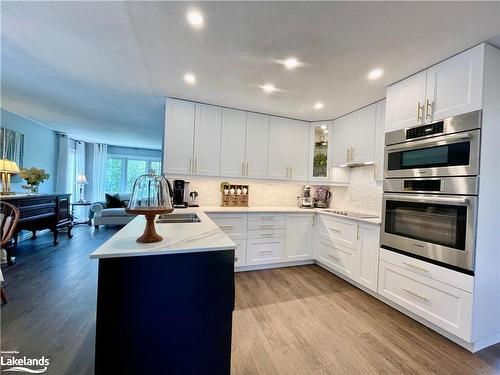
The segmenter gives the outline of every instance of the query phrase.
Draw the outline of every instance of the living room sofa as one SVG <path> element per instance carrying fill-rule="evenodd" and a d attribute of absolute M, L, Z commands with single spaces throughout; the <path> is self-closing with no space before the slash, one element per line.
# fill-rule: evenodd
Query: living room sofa
<path fill-rule="evenodd" d="M 98 229 L 100 225 L 125 225 L 129 223 L 136 215 L 127 214 L 125 211 L 125 208 L 107 208 L 107 205 L 105 201 L 101 202 L 96 202 L 91 205 L 90 209 L 92 213 L 93 217 L 93 223 L 96 229 Z M 130 200 L 130 193 L 118 193 L 121 201 L 126 201 Z"/>

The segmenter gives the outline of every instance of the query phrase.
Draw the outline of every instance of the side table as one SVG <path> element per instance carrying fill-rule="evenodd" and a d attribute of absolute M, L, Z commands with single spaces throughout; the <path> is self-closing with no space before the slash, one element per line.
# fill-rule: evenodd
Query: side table
<path fill-rule="evenodd" d="M 86 221 L 75 221 L 75 216 L 74 214 L 75 206 L 88 206 L 90 207 L 92 203 L 90 201 L 86 201 L 80 202 L 76 201 L 78 202 L 71 203 L 72 209 L 72 220 L 73 226 L 82 225 L 82 224 L 86 224 L 89 226 L 91 226 L 92 222 L 90 218 L 88 216 Z"/>

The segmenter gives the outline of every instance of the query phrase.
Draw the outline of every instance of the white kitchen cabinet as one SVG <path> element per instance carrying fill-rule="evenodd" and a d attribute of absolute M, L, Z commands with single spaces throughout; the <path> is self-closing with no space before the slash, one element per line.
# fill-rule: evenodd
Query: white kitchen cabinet
<path fill-rule="evenodd" d="M 448 117 L 481 109 L 482 105 L 483 81 L 484 59 L 484 45 L 480 45 L 431 67 L 427 70 L 426 91 L 426 95 L 425 122 L 429 122 L 438 121 Z"/>
<path fill-rule="evenodd" d="M 310 128 L 309 141 L 310 139 L 309 150 L 309 170 L 308 181 L 313 182 L 330 182 L 331 167 L 331 142 L 333 130 L 333 121 L 325 121 L 323 122 L 315 122 L 311 123 Z"/>
<path fill-rule="evenodd" d="M 380 225 L 370 224 L 360 222 L 358 225 L 358 240 L 359 262 L 359 272 L 356 281 L 368 288 L 376 292 L 377 289 L 379 254 L 379 241 Z"/>
<path fill-rule="evenodd" d="M 379 182 L 383 182 L 384 160 L 385 132 L 385 120 L 386 104 L 386 100 L 383 100 L 376 103 L 376 114 L 375 137 L 375 154 L 374 175 L 375 181 Z"/>
<path fill-rule="evenodd" d="M 309 156 L 309 123 L 301 121 L 291 121 L 289 131 L 289 143 L 288 147 L 289 165 L 289 179 L 299 181 L 307 181 L 308 176 Z"/>
<path fill-rule="evenodd" d="M 354 164 L 374 163 L 374 144 L 376 128 L 376 113 L 377 107 L 376 103 L 360 109 L 355 112 L 355 119 L 356 123 L 355 128 L 355 137 L 351 140 L 352 154 L 351 158 Z"/>
<path fill-rule="evenodd" d="M 285 244 L 285 261 L 293 261 L 313 259 L 312 231 L 313 229 L 314 214 L 288 213 L 286 217 Z"/>
<path fill-rule="evenodd" d="M 270 119 L 269 144 L 268 177 L 269 178 L 283 180 L 288 179 L 289 173 L 289 160 L 288 156 L 289 148 L 288 144 L 289 142 L 288 138 L 289 126 L 289 120 L 284 118 L 272 117 Z"/>
<path fill-rule="evenodd" d="M 423 71 L 392 85 L 387 88 L 386 121 L 386 132 L 414 126 L 421 122 L 424 115 L 425 94 L 426 84 L 426 71 Z"/>
<path fill-rule="evenodd" d="M 193 145 L 195 125 L 195 104 L 191 102 L 167 98 L 166 103 L 165 118 L 165 122 L 163 162 L 163 172 L 170 174 L 189 174 L 193 173 Z"/>
<path fill-rule="evenodd" d="M 357 268 L 359 264 L 358 259 L 359 255 L 357 251 L 343 246 L 322 235 L 319 235 L 316 240 L 316 249 L 317 259 L 324 264 L 338 272 L 339 272 L 352 280 L 355 280 L 357 273 Z"/>
<path fill-rule="evenodd" d="M 268 176 L 271 179 L 307 181 L 308 165 L 309 128 L 306 123 L 299 121 L 284 118 L 270 117 L 269 145 Z"/>
<path fill-rule="evenodd" d="M 248 112 L 247 115 L 246 140 L 246 177 L 253 178 L 267 178 L 268 165 L 269 139 L 269 116 L 255 113 Z"/>
<path fill-rule="evenodd" d="M 332 160 L 333 166 L 347 166 L 350 160 L 351 153 L 350 148 L 355 136 L 355 131 L 356 121 L 354 112 L 334 120 L 333 131 Z"/>
<path fill-rule="evenodd" d="M 246 265 L 246 240 L 233 240 L 233 241 L 236 245 L 235 253 L 234 266 L 237 267 L 241 267 Z"/>
<path fill-rule="evenodd" d="M 220 153 L 221 131 L 222 108 L 215 106 L 196 103 L 195 129 L 194 146 L 194 174 L 198 175 L 215 176 L 219 176 L 220 168 Z"/>
<path fill-rule="evenodd" d="M 221 149 L 220 164 L 220 175 L 230 177 L 244 177 L 246 173 L 245 155 L 245 151 L 247 127 L 247 116 L 246 112 L 227 108 L 223 108 L 222 113 Z"/>
<path fill-rule="evenodd" d="M 437 121 L 453 116 L 481 109 L 482 103 L 484 64 L 484 43 L 450 58 L 408 78 L 389 86 L 387 92 L 386 130 L 387 132 Z"/>

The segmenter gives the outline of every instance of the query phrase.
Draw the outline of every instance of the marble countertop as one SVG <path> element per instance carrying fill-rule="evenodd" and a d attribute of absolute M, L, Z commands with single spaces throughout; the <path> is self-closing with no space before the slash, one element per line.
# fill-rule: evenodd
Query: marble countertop
<path fill-rule="evenodd" d="M 142 215 L 135 218 L 128 224 L 97 249 L 90 256 L 91 259 L 122 257 L 155 255 L 174 254 L 193 252 L 200 252 L 235 249 L 237 247 L 232 240 L 218 228 L 216 224 L 204 213 L 203 209 L 194 208 L 175 210 L 173 214 L 178 213 L 196 213 L 202 222 L 195 223 L 180 223 L 156 224 L 156 232 L 163 237 L 162 241 L 155 243 L 147 244 L 137 243 L 135 239 L 143 233 L 145 226 L 145 219 Z"/>

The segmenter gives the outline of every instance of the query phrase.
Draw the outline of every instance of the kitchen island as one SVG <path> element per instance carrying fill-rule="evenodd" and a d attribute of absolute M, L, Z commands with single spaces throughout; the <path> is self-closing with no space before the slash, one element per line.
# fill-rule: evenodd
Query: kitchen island
<path fill-rule="evenodd" d="M 189 213 L 199 218 L 199 222 L 156 223 L 156 230 L 164 238 L 161 242 L 150 244 L 141 244 L 134 241 L 144 230 L 145 220 L 142 216 L 136 218 L 90 255 L 91 259 L 99 259 L 97 302 L 95 374 L 119 373 L 124 374 L 193 374 L 206 373 L 229 374 L 231 357 L 232 314 L 234 307 L 234 253 L 235 245 L 202 210 L 189 209 Z M 169 218 L 187 211 L 177 209 Z"/>

